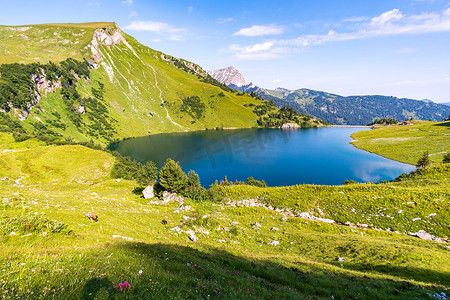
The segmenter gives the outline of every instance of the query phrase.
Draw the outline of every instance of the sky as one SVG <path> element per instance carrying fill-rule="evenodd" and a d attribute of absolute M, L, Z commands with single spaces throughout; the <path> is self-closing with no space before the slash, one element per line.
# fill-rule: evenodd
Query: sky
<path fill-rule="evenodd" d="M 210 70 L 234 66 L 241 72 L 248 81 L 265 88 L 283 87 L 290 89 L 309 88 L 346 96 L 367 94 L 388 95 L 417 99 L 429 99 L 435 102 L 450 102 L 450 0 L 296 0 L 260 1 L 168 0 L 164 1 L 142 0 L 73 0 L 69 1 L 53 0 L 28 1 L 20 0 L 0 0 L 0 25 L 19 25 L 61 22 L 76 23 L 102 21 L 115 21 L 123 31 L 135 37 L 139 42 L 156 50 L 197 63 L 205 69 Z"/>

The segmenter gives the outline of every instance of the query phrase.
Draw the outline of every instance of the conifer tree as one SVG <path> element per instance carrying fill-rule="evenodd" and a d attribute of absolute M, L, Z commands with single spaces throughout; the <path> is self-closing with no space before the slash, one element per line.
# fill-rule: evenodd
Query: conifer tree
<path fill-rule="evenodd" d="M 166 190 L 170 192 L 181 192 L 185 189 L 188 184 L 188 179 L 186 175 L 182 170 L 179 164 L 172 159 L 168 158 L 165 164 L 160 171 L 159 175 L 160 181 L 160 185 Z"/>

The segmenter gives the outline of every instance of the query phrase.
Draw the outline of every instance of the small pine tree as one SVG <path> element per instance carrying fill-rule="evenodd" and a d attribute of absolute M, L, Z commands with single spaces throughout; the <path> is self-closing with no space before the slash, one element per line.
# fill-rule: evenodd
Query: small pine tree
<path fill-rule="evenodd" d="M 429 156 L 429 152 L 427 150 L 421 157 L 418 161 L 416 165 L 417 168 L 420 169 L 424 168 L 431 165 L 431 161 Z"/>
<path fill-rule="evenodd" d="M 188 184 L 188 179 L 186 175 L 182 170 L 179 164 L 172 159 L 168 158 L 165 164 L 160 171 L 159 175 L 160 181 L 160 185 L 166 190 L 170 192 L 181 192 L 185 189 Z"/>
<path fill-rule="evenodd" d="M 198 174 L 195 173 L 195 171 L 191 170 L 188 172 L 187 181 L 187 186 L 184 190 L 182 194 L 184 196 L 196 201 L 201 201 L 206 199 L 207 197 L 207 193 L 206 189 L 201 186 L 200 180 Z"/>
<path fill-rule="evenodd" d="M 450 152 L 448 152 L 448 153 L 444 155 L 443 159 L 443 163 L 450 163 Z"/>
<path fill-rule="evenodd" d="M 139 164 L 138 163 L 139 168 L 137 176 L 137 180 L 139 184 L 144 185 L 148 185 L 156 180 L 158 176 L 158 170 L 156 164 L 152 161 L 150 161 L 143 165 Z"/>

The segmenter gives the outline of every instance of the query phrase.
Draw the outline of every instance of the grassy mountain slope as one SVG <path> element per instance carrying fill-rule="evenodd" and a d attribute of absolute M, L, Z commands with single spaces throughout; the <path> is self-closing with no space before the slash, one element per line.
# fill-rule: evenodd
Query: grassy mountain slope
<path fill-rule="evenodd" d="M 285 105 L 289 106 L 295 109 L 300 113 L 308 113 L 329 123 L 344 125 L 363 125 L 371 123 L 374 119 L 384 117 L 402 120 L 411 118 L 425 120 L 442 121 L 446 116 L 450 114 L 450 108 L 445 105 L 409 99 L 375 95 L 359 96 L 351 96 L 345 97 L 328 93 L 306 89 L 284 92 L 261 89 L 257 92 L 265 99 L 274 101 L 278 107 Z"/>
<path fill-rule="evenodd" d="M 98 69 L 92 68 L 89 77 L 83 77 L 77 80 L 76 89 L 82 98 L 96 98 L 106 107 L 111 125 L 111 137 L 107 138 L 100 131 L 88 130 L 95 122 L 96 115 L 88 109 L 83 113 L 78 113 L 82 124 L 73 123 L 67 109 L 77 111 L 82 102 L 73 107 L 68 107 L 59 87 L 51 91 L 46 85 L 39 89 L 41 99 L 37 105 L 30 109 L 30 115 L 23 123 L 26 130 L 30 132 L 32 128 L 31 123 L 41 123 L 55 132 L 79 141 L 93 140 L 104 144 L 111 140 L 162 132 L 168 132 L 220 127 L 248 127 L 257 126 L 258 116 L 249 108 L 243 105 L 261 105 L 263 101 L 244 95 L 238 95 L 231 91 L 225 91 L 216 86 L 202 82 L 208 74 L 195 64 L 169 56 L 144 46 L 131 37 L 122 32 L 114 23 L 89 23 L 85 24 L 52 24 L 21 26 L 0 26 L 0 63 L 40 63 L 45 64 L 51 61 L 57 63 L 71 57 L 78 60 L 87 59 L 98 64 Z M 188 101 L 194 96 L 198 96 L 194 100 L 199 110 L 198 114 L 192 112 L 192 103 Z M 52 126 L 51 122 L 57 121 L 66 124 L 65 128 Z M 96 96 L 93 89 L 102 89 L 101 97 Z"/>
<path fill-rule="evenodd" d="M 226 202 L 253 199 L 281 208 L 290 208 L 299 212 L 306 211 L 317 216 L 333 218 L 338 221 L 366 222 L 377 228 L 391 227 L 400 231 L 424 228 L 439 236 L 448 235 L 448 204 L 450 199 L 448 182 L 449 166 L 428 169 L 401 182 L 377 185 L 361 184 L 337 187 L 315 186 L 298 186 L 286 188 L 222 187 L 228 198 L 222 202 L 198 204 L 187 200 L 184 206 L 191 206 L 180 212 L 178 203 L 152 204 L 131 192 L 135 182 L 111 179 L 109 175 L 114 158 L 109 154 L 79 146 L 42 146 L 41 142 L 31 139 L 17 144 L 10 133 L 0 133 L 0 188 L 2 192 L 0 230 L 0 287 L 4 298 L 62 299 L 75 298 L 85 299 L 130 298 L 153 298 L 164 299 L 209 298 L 258 299 L 264 298 L 369 299 L 394 299 L 431 298 L 435 292 L 449 292 L 450 254 L 445 244 L 422 240 L 395 233 L 312 221 L 285 215 L 280 211 L 257 207 L 235 207 Z M 192 243 L 186 233 L 170 230 L 184 222 L 181 230 L 194 229 L 199 240 Z M 113 286 L 126 280 L 133 289 L 121 292 Z M 91 222 L 83 215 L 90 211 L 99 215 L 99 223 Z M 270 245 L 269 241 L 279 241 L 279 246 Z M 434 217 L 425 217 L 431 212 L 437 212 Z M 256 221 L 260 224 L 259 228 L 252 226 Z M 422 217 L 421 221 L 411 221 L 417 217 Z M 414 205 L 405 202 L 414 201 Z"/>
<path fill-rule="evenodd" d="M 379 128 L 374 130 L 357 132 L 351 136 L 355 139 L 352 143 L 355 147 L 395 160 L 413 165 L 415 165 L 425 151 L 429 151 L 431 161 L 435 164 L 441 163 L 444 155 L 450 151 L 450 121 L 444 122 L 414 121 L 414 125 L 395 125 Z"/>

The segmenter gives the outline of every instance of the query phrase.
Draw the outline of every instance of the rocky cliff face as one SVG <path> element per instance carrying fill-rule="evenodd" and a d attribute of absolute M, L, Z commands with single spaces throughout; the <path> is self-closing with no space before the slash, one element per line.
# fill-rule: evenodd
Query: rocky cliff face
<path fill-rule="evenodd" d="M 262 89 L 251 82 L 247 82 L 243 75 L 235 68 L 232 66 L 226 68 L 217 70 L 209 71 L 208 72 L 213 78 L 226 85 L 230 87 L 239 91 L 248 92 L 258 91 Z"/>
<path fill-rule="evenodd" d="M 229 66 L 229 67 L 222 69 L 215 70 L 209 71 L 208 72 L 211 76 L 220 82 L 229 86 L 234 85 L 239 87 L 244 86 L 249 84 L 245 79 L 243 75 L 235 68 L 233 66 Z"/>

